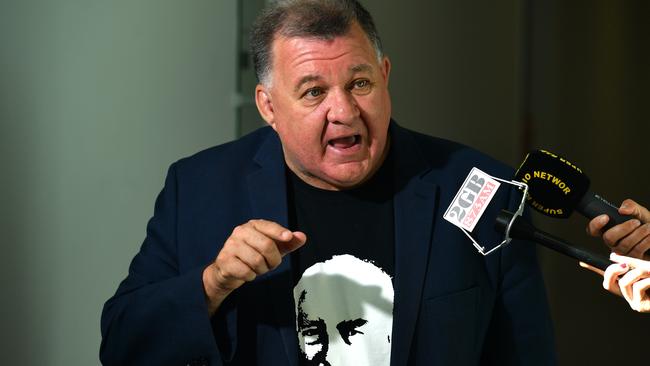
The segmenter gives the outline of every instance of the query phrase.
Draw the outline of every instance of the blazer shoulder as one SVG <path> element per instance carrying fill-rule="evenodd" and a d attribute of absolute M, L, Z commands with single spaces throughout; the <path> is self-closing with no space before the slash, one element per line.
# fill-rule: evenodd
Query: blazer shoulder
<path fill-rule="evenodd" d="M 221 167 L 230 171 L 237 170 L 245 170 L 255 159 L 255 157 L 261 147 L 271 139 L 277 139 L 275 132 L 269 127 L 263 127 L 238 139 L 202 150 L 190 156 L 182 158 L 172 164 L 179 173 L 204 172 L 213 170 Z"/>
<path fill-rule="evenodd" d="M 476 167 L 484 171 L 489 174 L 502 178 L 510 179 L 514 173 L 513 168 L 483 152 L 474 148 L 458 142 L 409 130 L 405 130 L 423 158 L 430 165 L 433 170 L 463 173 L 466 174 L 471 167 Z"/>

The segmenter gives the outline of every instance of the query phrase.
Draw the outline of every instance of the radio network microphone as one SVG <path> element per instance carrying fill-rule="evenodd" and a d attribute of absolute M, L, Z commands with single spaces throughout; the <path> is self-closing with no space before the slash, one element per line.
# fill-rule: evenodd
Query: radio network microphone
<path fill-rule="evenodd" d="M 604 271 L 613 262 L 608 259 L 576 247 L 568 243 L 563 240 L 536 228 L 521 216 L 514 216 L 514 214 L 506 210 L 502 210 L 496 219 L 495 228 L 498 232 L 506 233 L 510 225 L 509 238 L 533 241 L 549 248 L 600 269 Z"/>
<path fill-rule="evenodd" d="M 598 268 L 603 270 L 613 262 L 573 246 L 556 237 L 537 229 L 521 217 L 528 188 L 523 184 L 515 180 L 509 181 L 490 175 L 475 167 L 471 170 L 450 204 L 443 216 L 445 220 L 457 227 L 464 233 L 482 255 L 488 255 L 503 246 L 508 244 L 511 239 L 523 239 L 536 242 Z M 510 184 L 518 187 L 522 191 L 523 196 L 516 214 L 502 209 L 495 219 L 495 230 L 505 235 L 502 242 L 495 246 L 487 246 L 478 242 L 471 234 L 492 199 L 497 193 L 502 183 Z M 502 194 L 508 194 L 506 189 Z"/>
<path fill-rule="evenodd" d="M 603 230 L 607 230 L 615 225 L 622 223 L 633 217 L 618 214 L 618 207 L 589 190 L 590 180 L 578 167 L 560 156 L 544 150 L 538 150 L 528 153 L 515 175 L 515 179 L 527 184 L 529 188 L 527 201 L 531 207 L 545 215 L 557 218 L 567 218 L 574 210 L 590 219 L 605 213 L 609 216 L 609 221 Z"/>

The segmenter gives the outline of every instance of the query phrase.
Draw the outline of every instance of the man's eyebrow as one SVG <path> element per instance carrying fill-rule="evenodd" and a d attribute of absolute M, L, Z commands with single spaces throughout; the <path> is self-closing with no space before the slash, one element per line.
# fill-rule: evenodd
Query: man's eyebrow
<path fill-rule="evenodd" d="M 302 77 L 296 85 L 295 89 L 294 87 L 294 92 L 298 92 L 304 84 L 309 82 L 316 81 L 323 79 L 319 76 L 317 75 L 308 75 L 303 77 Z"/>
<path fill-rule="evenodd" d="M 360 64 L 350 67 L 349 70 L 353 73 L 366 72 L 370 72 L 372 71 L 372 67 L 368 64 Z"/>

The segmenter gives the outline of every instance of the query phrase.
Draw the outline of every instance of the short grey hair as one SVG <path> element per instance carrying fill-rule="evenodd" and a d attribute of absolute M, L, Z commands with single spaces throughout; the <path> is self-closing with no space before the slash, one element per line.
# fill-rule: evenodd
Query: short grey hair
<path fill-rule="evenodd" d="M 383 53 L 381 41 L 370 13 L 357 0 L 275 0 L 258 17 L 252 27 L 250 34 L 250 47 L 256 74 L 258 82 L 269 86 L 272 66 L 272 45 L 277 35 L 285 37 L 309 37 L 328 40 L 347 34 L 354 22 L 358 23 L 374 47 L 378 60 L 383 57 Z"/>

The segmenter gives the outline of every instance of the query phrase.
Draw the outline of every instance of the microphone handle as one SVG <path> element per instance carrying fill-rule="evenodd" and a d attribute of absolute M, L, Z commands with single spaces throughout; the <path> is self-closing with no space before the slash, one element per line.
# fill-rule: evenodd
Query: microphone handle
<path fill-rule="evenodd" d="M 576 247 L 569 244 L 561 239 L 540 230 L 536 230 L 533 234 L 532 240 L 540 244 L 590 265 L 604 271 L 608 266 L 614 263 L 608 259 Z"/>
<path fill-rule="evenodd" d="M 538 229 L 521 216 L 514 217 L 514 221 L 511 226 L 510 236 L 515 239 L 519 239 L 530 240 L 595 267 L 604 271 L 610 265 L 614 263 L 608 259 L 576 247 L 559 238 Z M 500 233 L 504 234 L 514 215 L 512 212 L 502 209 L 496 219 L 495 228 Z"/>
<path fill-rule="evenodd" d="M 614 226 L 633 218 L 632 216 L 622 215 L 618 212 L 618 207 L 614 205 L 602 197 L 596 194 L 591 191 L 587 191 L 581 199 L 576 208 L 576 211 L 590 219 L 592 219 L 602 214 L 608 214 L 609 220 L 603 229 L 603 232 L 608 230 Z"/>

